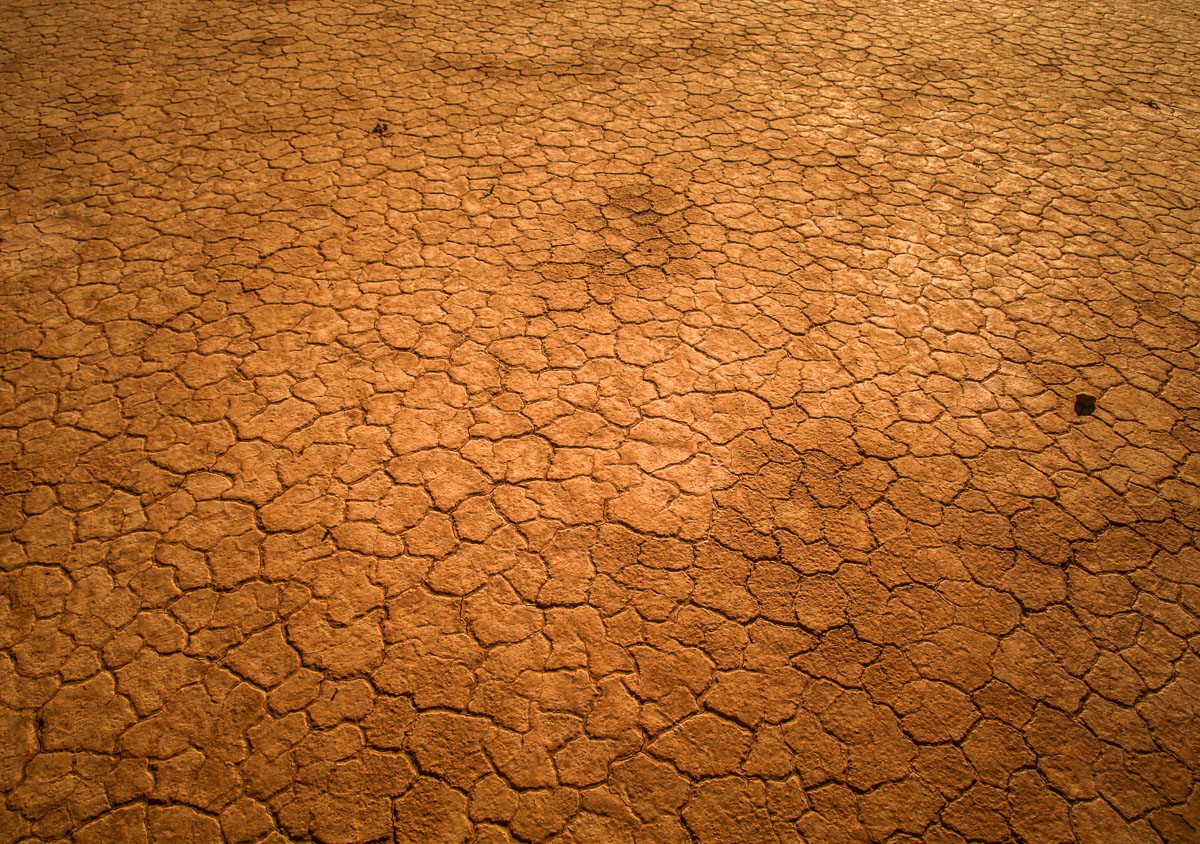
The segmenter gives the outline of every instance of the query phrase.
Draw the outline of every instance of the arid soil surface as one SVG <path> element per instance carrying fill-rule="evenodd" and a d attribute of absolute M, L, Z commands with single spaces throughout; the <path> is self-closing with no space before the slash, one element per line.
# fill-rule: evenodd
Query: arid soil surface
<path fill-rule="evenodd" d="M 0 841 L 207 842 L 1196 842 L 1200 837 L 1200 22 L 1194 2 L 780 0 L 359 2 L 355 0 L 0 0 Z"/>

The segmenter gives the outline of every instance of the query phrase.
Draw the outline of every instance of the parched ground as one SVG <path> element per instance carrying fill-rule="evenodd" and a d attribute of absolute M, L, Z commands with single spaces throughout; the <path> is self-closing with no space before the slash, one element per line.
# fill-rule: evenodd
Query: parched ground
<path fill-rule="evenodd" d="M 1193 1 L 547 0 L 370 3 L 351 0 L 0 0 L 0 841 L 206 842 L 1128 842 L 1200 840 L 1200 40 Z M 1076 395 L 1095 396 L 1095 414 L 1076 415 Z"/>

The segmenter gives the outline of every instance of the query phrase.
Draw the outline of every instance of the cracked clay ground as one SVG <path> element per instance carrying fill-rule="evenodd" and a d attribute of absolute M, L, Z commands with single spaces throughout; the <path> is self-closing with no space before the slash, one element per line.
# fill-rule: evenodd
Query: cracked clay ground
<path fill-rule="evenodd" d="M 359 2 L 355 0 L 0 0 L 0 842 L 732 842 L 1194 842 L 1200 840 L 1200 83 L 1200 22 L 1194 0 L 787 0 Z M 1095 396 L 1095 413 L 1076 414 L 1077 395 Z"/>

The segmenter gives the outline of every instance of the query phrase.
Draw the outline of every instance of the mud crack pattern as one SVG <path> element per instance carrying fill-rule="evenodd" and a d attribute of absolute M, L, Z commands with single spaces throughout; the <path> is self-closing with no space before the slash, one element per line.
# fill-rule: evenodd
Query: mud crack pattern
<path fill-rule="evenodd" d="M 6 1 L 0 20 L 0 310 L 0 840 L 106 842 L 1195 841 L 1200 834 L 1200 365 L 1200 84 L 1200 25 L 1187 2 L 620 2 Z M 1093 416 L 1073 412 L 1079 394 L 1098 398 Z"/>

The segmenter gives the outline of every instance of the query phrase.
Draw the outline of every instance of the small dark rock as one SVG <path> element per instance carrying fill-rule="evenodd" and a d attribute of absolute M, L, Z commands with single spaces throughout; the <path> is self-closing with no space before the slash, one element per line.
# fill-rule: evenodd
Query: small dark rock
<path fill-rule="evenodd" d="M 1075 413 L 1079 416 L 1089 416 L 1095 413 L 1096 405 L 1096 397 L 1086 394 L 1080 394 L 1075 397 L 1074 407 Z"/>

